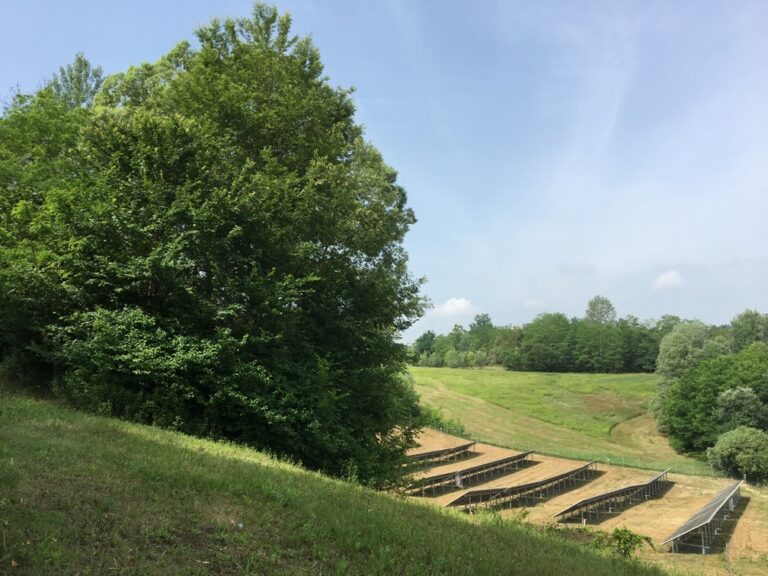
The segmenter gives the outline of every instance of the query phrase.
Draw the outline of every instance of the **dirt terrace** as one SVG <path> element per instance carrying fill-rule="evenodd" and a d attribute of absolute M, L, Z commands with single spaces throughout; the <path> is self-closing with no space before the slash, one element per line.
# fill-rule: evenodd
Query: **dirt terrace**
<path fill-rule="evenodd" d="M 657 547 L 715 495 L 719 491 L 731 484 L 734 480 L 674 474 L 670 474 L 671 488 L 660 497 L 628 508 L 596 525 L 598 529 L 610 531 L 617 527 L 624 527 L 653 539 Z M 527 519 L 538 524 L 553 523 L 555 514 L 582 499 L 604 493 L 625 486 L 645 482 L 656 473 L 652 471 L 597 464 L 598 474 L 592 481 L 560 494 L 526 509 Z M 736 524 L 728 543 L 730 561 L 742 558 L 753 559 L 768 554 L 768 490 L 745 486 L 741 492 L 748 500 L 747 506 Z M 456 490 L 428 500 L 443 507 L 471 489 L 501 488 L 519 485 L 544 479 L 579 467 L 585 462 L 561 458 L 532 454 L 534 463 L 465 490 Z M 456 471 L 520 453 L 515 451 L 479 443 L 475 446 L 476 456 L 427 469 L 419 472 L 420 477 Z M 413 452 L 443 449 L 464 444 L 467 440 L 432 430 L 426 430 L 421 437 L 421 446 Z M 503 516 L 513 517 L 521 515 L 520 507 L 502 511 Z"/>

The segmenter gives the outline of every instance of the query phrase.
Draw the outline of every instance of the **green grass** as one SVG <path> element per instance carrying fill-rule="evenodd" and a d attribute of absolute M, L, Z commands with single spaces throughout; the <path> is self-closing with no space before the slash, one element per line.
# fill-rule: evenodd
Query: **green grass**
<path fill-rule="evenodd" d="M 507 409 L 522 412 L 539 420 L 596 437 L 607 437 L 613 426 L 645 412 L 656 385 L 656 376 L 647 374 L 565 374 L 522 372 L 510 372 L 499 369 L 467 370 L 415 367 L 410 370 L 420 385 L 427 386 L 438 381 L 452 390 L 465 395 L 470 395 Z"/>
<path fill-rule="evenodd" d="M 471 438 L 513 448 L 527 449 L 580 459 L 594 459 L 622 465 L 656 469 L 672 468 L 675 472 L 710 475 L 714 472 L 707 464 L 675 453 L 664 437 L 657 432 L 648 408 L 656 387 L 656 376 L 649 374 L 566 374 L 511 372 L 497 368 L 461 369 L 410 367 L 410 372 L 424 404 L 438 410 L 445 418 L 459 421 Z"/>
<path fill-rule="evenodd" d="M 452 574 L 662 574 L 658 569 L 630 563 L 519 523 L 472 518 L 323 477 L 243 447 L 192 438 L 180 434 L 84 414 L 50 403 L 0 391 L 0 575 L 119 574 L 389 574 L 415 575 Z"/>

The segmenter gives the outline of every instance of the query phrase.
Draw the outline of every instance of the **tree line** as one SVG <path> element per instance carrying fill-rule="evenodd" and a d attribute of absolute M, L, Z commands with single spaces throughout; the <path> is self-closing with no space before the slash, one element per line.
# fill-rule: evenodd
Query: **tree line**
<path fill-rule="evenodd" d="M 421 366 L 464 368 L 501 365 L 510 370 L 558 372 L 620 373 L 654 372 L 660 341 L 681 319 L 675 316 L 664 316 L 660 320 L 642 321 L 632 315 L 617 320 L 615 308 L 610 300 L 602 296 L 596 296 L 589 302 L 583 318 L 569 318 L 563 313 L 542 313 L 530 322 L 521 326 L 495 326 L 488 314 L 478 314 L 467 329 L 457 324 L 448 334 L 439 335 L 429 330 L 416 339 L 410 348 L 410 361 Z"/>
<path fill-rule="evenodd" d="M 747 310 L 735 317 L 728 326 L 712 327 L 696 321 L 678 323 L 661 342 L 657 365 L 659 381 L 654 407 L 659 429 L 669 435 L 670 443 L 676 450 L 709 460 L 712 464 L 720 469 L 755 480 L 768 479 L 768 316 L 755 310 Z"/>

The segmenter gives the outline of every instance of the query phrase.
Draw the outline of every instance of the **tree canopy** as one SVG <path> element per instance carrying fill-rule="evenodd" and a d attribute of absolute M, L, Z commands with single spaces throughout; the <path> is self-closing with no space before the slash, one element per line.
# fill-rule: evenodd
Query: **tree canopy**
<path fill-rule="evenodd" d="M 611 324 L 616 322 L 616 312 L 614 307 L 610 300 L 603 296 L 597 295 L 589 301 L 585 314 L 585 320 L 591 321 L 600 324 Z"/>
<path fill-rule="evenodd" d="M 457 324 L 449 334 L 437 335 L 430 331 L 423 333 L 411 347 L 411 361 L 424 366 L 478 367 L 498 363 L 511 370 L 574 372 L 654 372 L 659 342 L 679 319 L 665 317 L 657 322 L 649 321 L 641 322 L 632 315 L 617 321 L 613 304 L 605 297 L 597 296 L 590 300 L 585 318 L 570 318 L 560 313 L 542 313 L 524 326 L 494 326 L 489 314 L 477 314 L 467 329 Z"/>
<path fill-rule="evenodd" d="M 197 31 L 198 49 L 183 42 L 161 59 L 105 78 L 81 55 L 35 95 L 19 96 L 0 118 L 0 283 L 0 355 L 20 374 L 48 375 L 54 392 L 77 406 L 203 435 L 229 438 L 289 456 L 313 468 L 377 483 L 386 479 L 413 441 L 418 400 L 401 376 L 406 352 L 397 337 L 423 312 L 418 282 L 409 275 L 402 239 L 415 219 L 395 175 L 356 125 L 350 91 L 329 86 L 318 52 L 309 39 L 292 36 L 290 17 L 257 3 L 251 18 L 215 20 Z"/>

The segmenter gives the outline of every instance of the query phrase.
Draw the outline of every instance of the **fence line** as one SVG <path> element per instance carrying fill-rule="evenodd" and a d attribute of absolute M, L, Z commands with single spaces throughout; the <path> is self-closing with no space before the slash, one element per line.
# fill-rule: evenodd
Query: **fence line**
<path fill-rule="evenodd" d="M 524 446 L 507 446 L 499 444 L 481 437 L 472 436 L 471 439 L 479 442 L 504 448 L 523 451 L 532 450 L 539 454 L 552 456 L 575 460 L 592 461 L 615 466 L 648 470 L 662 470 L 669 469 L 670 473 L 703 476 L 719 478 L 726 478 L 730 475 L 715 469 L 708 463 L 695 461 L 687 462 L 667 462 L 661 459 L 657 460 L 640 459 L 624 455 L 612 454 L 601 452 L 581 451 L 559 447 L 554 447 L 543 444 L 532 444 Z"/>

